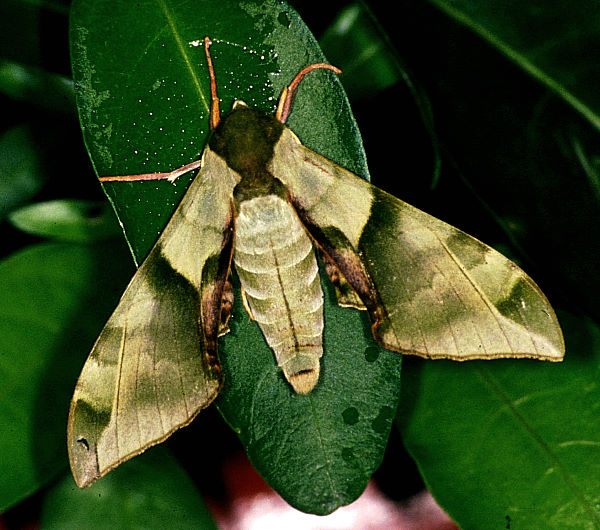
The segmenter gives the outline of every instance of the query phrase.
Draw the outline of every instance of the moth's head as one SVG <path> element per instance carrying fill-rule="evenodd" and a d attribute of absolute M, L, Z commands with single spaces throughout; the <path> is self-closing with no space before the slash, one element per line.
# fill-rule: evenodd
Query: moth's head
<path fill-rule="evenodd" d="M 210 149 L 223 158 L 232 169 L 242 174 L 262 172 L 273 155 L 273 148 L 285 126 L 271 115 L 250 107 L 241 101 L 235 101 L 231 111 L 223 116 L 213 133 L 209 142 Z"/>

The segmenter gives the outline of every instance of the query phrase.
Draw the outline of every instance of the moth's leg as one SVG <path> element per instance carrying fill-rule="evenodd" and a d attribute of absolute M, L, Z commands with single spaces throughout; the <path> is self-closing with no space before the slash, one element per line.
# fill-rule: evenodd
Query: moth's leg
<path fill-rule="evenodd" d="M 220 321 L 218 336 L 220 337 L 228 333 L 230 330 L 228 323 L 232 312 L 234 300 L 234 296 L 231 278 L 231 275 L 229 275 L 223 287 Z"/>
<path fill-rule="evenodd" d="M 319 249 L 321 259 L 325 266 L 325 270 L 335 289 L 338 303 L 341 307 L 350 307 L 361 310 L 366 310 L 365 306 L 358 295 L 345 278 L 338 267 L 328 255 L 323 250 Z"/>
<path fill-rule="evenodd" d="M 250 318 L 250 319 L 254 321 L 255 319 L 252 312 L 247 300 L 246 294 L 244 289 L 242 285 L 241 287 L 241 296 L 243 304 L 244 307 L 248 314 Z"/>
<path fill-rule="evenodd" d="M 202 160 L 200 159 L 169 172 L 141 174 L 117 176 L 110 176 L 100 177 L 99 181 L 103 182 L 120 181 L 130 181 L 128 182 L 147 180 L 168 180 L 173 183 L 179 176 L 201 167 Z"/>

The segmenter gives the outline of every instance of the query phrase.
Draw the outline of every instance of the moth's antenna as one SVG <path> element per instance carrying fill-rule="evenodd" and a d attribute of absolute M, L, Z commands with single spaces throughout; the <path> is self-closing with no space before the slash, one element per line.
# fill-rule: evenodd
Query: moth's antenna
<path fill-rule="evenodd" d="M 289 115 L 294 97 L 298 86 L 306 74 L 315 69 L 327 69 L 332 71 L 339 75 L 342 71 L 336 67 L 326 63 L 316 63 L 306 67 L 298 73 L 291 83 L 286 87 L 284 87 L 279 100 L 275 118 L 282 123 L 285 123 Z"/>
<path fill-rule="evenodd" d="M 128 175 L 99 177 L 100 182 L 131 182 L 143 180 L 159 180 L 163 179 L 168 180 L 173 183 L 180 176 L 201 167 L 203 160 L 197 160 L 172 171 L 168 172 Z M 204 39 L 205 50 L 208 66 L 210 81 L 211 99 L 209 123 L 211 130 L 215 129 L 219 123 L 220 119 L 220 114 L 219 101 L 217 93 L 216 80 L 214 69 L 209 49 L 211 43 L 210 39 L 207 35 Z"/>
<path fill-rule="evenodd" d="M 209 121 L 211 130 L 214 130 L 217 126 L 220 120 L 220 116 L 219 101 L 217 93 L 216 79 L 212 61 L 209 49 L 211 43 L 210 39 L 207 35 L 204 39 L 205 51 L 209 73 L 210 80 L 211 100 L 210 119 Z"/>
<path fill-rule="evenodd" d="M 141 174 L 118 176 L 109 176 L 99 177 L 98 181 L 105 182 L 117 181 L 126 182 L 133 182 L 143 180 L 168 180 L 173 183 L 179 176 L 201 167 L 202 160 L 197 160 L 195 161 L 169 172 Z"/>

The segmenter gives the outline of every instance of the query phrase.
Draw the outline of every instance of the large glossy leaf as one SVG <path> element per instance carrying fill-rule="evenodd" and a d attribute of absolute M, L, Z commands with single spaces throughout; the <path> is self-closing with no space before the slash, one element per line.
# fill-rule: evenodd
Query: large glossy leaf
<path fill-rule="evenodd" d="M 51 243 L 31 247 L 0 261 L 0 373 L 4 383 L 0 394 L 0 512 L 45 485 L 67 465 L 66 442 L 66 414 L 77 374 L 100 328 L 100 324 L 118 298 L 132 267 L 126 262 L 126 248 L 105 244 L 96 247 Z"/>
<path fill-rule="evenodd" d="M 267 111 L 274 111 L 281 89 L 306 65 L 323 59 L 316 43 L 295 13 L 278 2 L 212 2 L 200 0 L 185 3 L 147 0 L 135 4 L 80 0 L 73 3 L 71 22 L 71 47 L 79 113 L 85 141 L 98 175 L 120 175 L 173 169 L 200 157 L 208 134 L 209 84 L 202 40 L 207 34 L 213 40 L 212 53 L 217 75 L 222 109 L 229 110 L 235 98 Z M 339 81 L 332 74 L 320 72 L 307 78 L 298 94 L 288 124 L 300 137 L 305 144 L 344 166 L 366 177 L 367 171 L 360 138 Z M 143 259 L 178 202 L 193 174 L 179 180 L 176 187 L 166 182 L 105 185 L 114 205 L 136 259 Z"/>
<path fill-rule="evenodd" d="M 515 361 L 475 362 L 464 365 L 442 362 L 429 363 L 410 360 L 404 367 L 405 383 L 398 421 L 405 444 L 416 460 L 427 484 L 444 509 L 465 529 L 498 528 L 598 528 L 600 524 L 600 482 L 600 453 L 598 404 L 600 400 L 598 377 L 600 370 L 600 329 L 591 322 L 562 315 L 568 354 L 563 364 L 545 364 L 533 361 Z"/>
<path fill-rule="evenodd" d="M 326 299 L 324 343 L 325 354 L 322 360 L 322 373 L 317 387 L 307 396 L 296 395 L 283 380 L 268 348 L 261 347 L 262 333 L 243 313 L 239 297 L 237 311 L 240 316 L 233 334 L 225 337 L 222 357 L 226 379 L 225 386 L 217 402 L 219 409 L 242 440 L 252 462 L 276 491 L 297 508 L 309 512 L 325 514 L 356 499 L 364 489 L 369 478 L 380 464 L 399 397 L 399 355 L 380 349 L 370 337 L 370 324 L 363 314 L 337 307 L 334 300 L 335 293 L 322 273 Z M 252 355 L 244 355 L 244 350 L 249 350 Z M 244 342 L 240 347 L 240 336 Z"/>
<path fill-rule="evenodd" d="M 229 109 L 234 98 L 272 112 L 282 88 L 306 64 L 325 60 L 314 40 L 295 12 L 281 2 L 150 1 L 124 2 L 79 0 L 74 2 L 71 22 L 72 56 L 80 117 L 88 149 L 99 176 L 171 170 L 200 156 L 208 133 L 208 79 L 201 40 L 208 34 L 213 40 L 212 52 L 223 110 Z M 243 440 L 255 466 L 288 502 L 307 511 L 326 513 L 357 498 L 380 462 L 399 395 L 400 356 L 381 350 L 373 344 L 365 315 L 332 307 L 331 292 L 327 297 L 325 347 L 322 378 L 316 391 L 305 397 L 294 394 L 277 369 L 274 358 L 256 326 L 241 308 L 238 294 L 230 333 L 220 344 L 226 383 L 218 402 L 222 414 Z M 360 139 L 340 82 L 328 72 L 315 72 L 303 82 L 288 123 L 306 145 L 366 178 L 367 172 Z M 117 183 L 106 187 L 138 263 L 147 253 L 181 196 L 190 178 L 181 178 L 176 187 L 166 183 Z"/>
<path fill-rule="evenodd" d="M 86 528 L 161 529 L 168 528 L 209 530 L 216 529 L 207 507 L 186 472 L 166 449 L 157 447 L 136 459 L 125 464 L 102 481 L 83 491 L 76 489 L 71 476 L 66 476 L 52 487 L 45 496 L 40 519 L 40 528 L 61 530 Z"/>

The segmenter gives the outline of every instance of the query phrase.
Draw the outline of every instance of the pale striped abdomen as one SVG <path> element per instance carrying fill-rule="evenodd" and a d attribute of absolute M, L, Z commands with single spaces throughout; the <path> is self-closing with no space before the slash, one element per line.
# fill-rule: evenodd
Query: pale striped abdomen
<path fill-rule="evenodd" d="M 266 195 L 241 202 L 236 219 L 234 261 L 252 317 L 256 320 L 286 377 L 297 393 L 307 393 L 315 386 L 319 375 L 319 359 L 322 355 L 323 299 L 314 249 L 311 241 L 290 204 L 276 195 Z"/>

